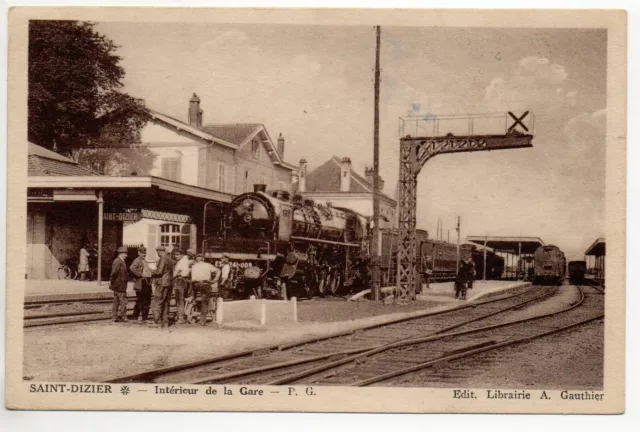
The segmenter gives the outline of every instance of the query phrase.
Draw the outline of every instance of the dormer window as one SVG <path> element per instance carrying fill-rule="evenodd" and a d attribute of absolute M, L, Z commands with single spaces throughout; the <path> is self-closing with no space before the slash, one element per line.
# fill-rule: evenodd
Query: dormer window
<path fill-rule="evenodd" d="M 260 141 L 256 138 L 255 138 L 252 143 L 252 154 L 254 159 L 259 159 L 260 157 L 260 149 L 261 145 Z"/>

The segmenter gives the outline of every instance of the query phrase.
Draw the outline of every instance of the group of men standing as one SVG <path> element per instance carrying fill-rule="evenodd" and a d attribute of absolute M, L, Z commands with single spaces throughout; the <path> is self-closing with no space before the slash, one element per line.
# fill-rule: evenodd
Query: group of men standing
<path fill-rule="evenodd" d="M 114 291 L 112 315 L 114 322 L 126 322 L 126 309 L 127 301 L 126 292 L 128 280 L 133 277 L 136 300 L 131 321 L 148 322 L 152 299 L 154 304 L 152 325 L 164 327 L 169 325 L 169 307 L 172 294 L 174 295 L 177 308 L 177 324 L 186 324 L 185 301 L 194 299 L 199 292 L 201 296 L 200 324 L 206 325 L 210 298 L 229 282 L 230 266 L 227 254 L 223 254 L 221 269 L 204 261 L 204 256 L 191 249 L 186 251 L 175 247 L 171 253 L 163 246 L 158 246 L 156 250 L 159 258 L 153 271 L 146 259 L 147 249 L 143 247 L 138 248 L 138 257 L 132 262 L 128 272 L 125 260 L 128 252 L 124 246 L 117 249 L 118 256 L 113 262 L 110 280 L 110 289 Z"/>

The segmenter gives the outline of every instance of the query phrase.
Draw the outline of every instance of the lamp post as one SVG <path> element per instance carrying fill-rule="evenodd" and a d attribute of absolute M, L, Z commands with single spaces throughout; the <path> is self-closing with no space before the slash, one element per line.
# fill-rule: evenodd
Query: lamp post
<path fill-rule="evenodd" d="M 206 235 L 206 214 L 207 206 L 212 203 L 216 203 L 216 201 L 209 201 L 205 203 L 203 211 L 203 215 L 202 234 L 203 238 L 202 243 L 202 251 L 201 251 L 204 255 L 205 251 Z"/>

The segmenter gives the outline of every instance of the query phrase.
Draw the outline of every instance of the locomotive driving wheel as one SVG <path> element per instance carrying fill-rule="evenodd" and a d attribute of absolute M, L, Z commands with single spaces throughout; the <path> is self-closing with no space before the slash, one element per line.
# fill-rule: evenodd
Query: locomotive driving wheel
<path fill-rule="evenodd" d="M 322 269 L 319 274 L 317 279 L 318 279 L 317 287 L 318 293 L 322 298 L 326 294 L 328 285 L 328 281 L 329 275 L 327 270 L 326 269 Z"/>
<path fill-rule="evenodd" d="M 330 281 L 329 286 L 330 292 L 332 295 L 336 295 L 340 290 L 342 285 L 342 275 L 340 271 L 333 271 L 330 275 Z"/>

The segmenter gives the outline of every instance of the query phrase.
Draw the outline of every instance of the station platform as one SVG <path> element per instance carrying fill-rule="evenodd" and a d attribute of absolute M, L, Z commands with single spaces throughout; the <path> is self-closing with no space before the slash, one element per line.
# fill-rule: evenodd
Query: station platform
<path fill-rule="evenodd" d="M 476 300 L 482 297 L 501 292 L 524 287 L 532 284 L 524 281 L 478 280 L 474 281 L 473 288 L 467 291 L 467 302 Z M 416 300 L 439 303 L 460 302 L 461 300 L 455 298 L 455 293 L 454 282 L 439 282 L 437 283 L 431 283 L 428 288 L 423 284 L 422 292 L 416 296 Z M 349 299 L 353 301 L 368 299 L 370 296 L 370 290 L 363 290 Z M 396 286 L 390 286 L 381 288 L 382 295 L 391 295 Z"/>
<path fill-rule="evenodd" d="M 81 300 L 108 299 L 113 298 L 113 292 L 109 289 L 107 281 L 103 281 L 102 285 L 98 285 L 96 281 L 63 280 L 47 279 L 27 279 L 25 282 L 25 303 L 36 301 L 72 300 L 76 299 Z M 135 296 L 132 284 L 128 285 L 127 296 Z"/>
<path fill-rule="evenodd" d="M 523 281 L 478 280 L 473 282 L 473 288 L 467 291 L 466 301 L 473 301 L 492 294 L 532 285 L 531 283 Z M 448 302 L 458 302 L 461 300 L 455 299 L 455 293 L 454 282 L 443 282 L 441 283 L 432 283 L 429 288 L 424 287 L 422 293 L 416 296 L 417 300 L 426 301 L 447 303 Z"/>

